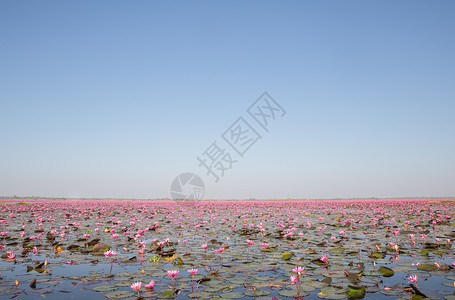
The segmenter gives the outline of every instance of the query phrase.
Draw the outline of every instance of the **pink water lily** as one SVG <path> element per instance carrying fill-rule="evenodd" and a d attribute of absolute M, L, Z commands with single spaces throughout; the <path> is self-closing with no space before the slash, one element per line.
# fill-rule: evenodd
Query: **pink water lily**
<path fill-rule="evenodd" d="M 138 295 L 138 299 L 139 297 L 139 292 L 142 286 L 142 282 L 134 282 L 136 283 L 131 284 L 130 288 L 136 291 L 137 291 Z"/>
<path fill-rule="evenodd" d="M 174 286 L 174 279 L 179 273 L 179 271 L 177 270 L 170 270 L 166 272 L 168 273 L 167 274 L 172 278 L 172 283 L 173 289 L 175 289 Z"/>
<path fill-rule="evenodd" d="M 154 280 L 152 280 L 146 285 L 145 286 L 146 289 L 152 289 L 153 291 L 155 283 Z"/>
<path fill-rule="evenodd" d="M 250 248 L 250 246 L 254 245 L 254 241 L 247 239 L 246 241 L 248 245 L 247 258 L 248 259 Z"/>
<path fill-rule="evenodd" d="M 216 252 L 220 254 L 221 265 L 222 263 L 223 265 L 223 263 L 222 259 L 221 254 L 225 249 L 221 247 L 221 248 L 214 250 L 214 252 Z"/>
<path fill-rule="evenodd" d="M 412 275 L 408 277 L 409 282 L 411 283 L 411 282 L 415 283 L 415 284 L 418 289 L 417 280 L 418 280 L 418 276 L 416 275 Z"/>
<path fill-rule="evenodd" d="M 192 275 L 192 291 L 194 288 L 194 275 L 198 273 L 200 271 L 197 269 L 190 269 L 186 270 Z"/>
<path fill-rule="evenodd" d="M 104 252 L 105 257 L 109 257 L 111 266 L 110 269 L 110 273 L 112 272 L 112 268 L 113 264 L 112 260 L 112 256 L 114 256 L 118 253 L 115 251 L 107 250 L 109 251 Z"/>
<path fill-rule="evenodd" d="M 290 276 L 291 285 L 292 284 L 297 284 L 298 282 L 297 276 L 295 275 L 294 275 Z M 296 285 L 298 292 L 298 294 L 300 294 L 299 285 Z"/>

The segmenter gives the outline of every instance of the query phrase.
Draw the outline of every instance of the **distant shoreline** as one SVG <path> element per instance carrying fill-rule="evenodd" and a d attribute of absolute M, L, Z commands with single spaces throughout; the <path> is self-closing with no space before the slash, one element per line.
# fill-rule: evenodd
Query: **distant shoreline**
<path fill-rule="evenodd" d="M 375 198 L 313 198 L 315 199 L 304 198 L 271 199 L 208 199 L 196 200 L 198 202 L 205 202 L 228 201 L 239 202 L 243 201 L 250 202 L 258 201 L 269 202 L 299 202 L 322 201 L 380 201 L 405 200 L 409 201 L 414 200 L 424 200 L 447 201 L 455 201 L 455 197 L 397 197 Z M 149 199 L 131 198 L 70 198 L 48 197 L 0 197 L 0 202 L 13 202 L 36 201 L 160 201 L 187 202 L 191 202 L 195 200 L 185 200 L 164 198 Z"/>

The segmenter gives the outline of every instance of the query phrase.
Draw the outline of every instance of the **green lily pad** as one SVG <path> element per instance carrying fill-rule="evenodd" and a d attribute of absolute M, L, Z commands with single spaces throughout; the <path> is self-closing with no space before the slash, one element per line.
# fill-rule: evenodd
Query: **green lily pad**
<path fill-rule="evenodd" d="M 229 282 L 235 285 L 242 285 L 246 282 L 245 280 L 233 279 L 231 280 L 229 280 Z"/>
<path fill-rule="evenodd" d="M 118 299 L 122 298 L 131 297 L 135 295 L 136 294 L 131 291 L 122 290 L 118 291 L 115 291 L 107 293 L 105 295 L 110 298 Z"/>
<path fill-rule="evenodd" d="M 283 254 L 282 252 L 281 259 L 285 260 L 289 260 L 293 255 L 292 253 L 288 252 L 284 252 Z"/>
<path fill-rule="evenodd" d="M 235 292 L 226 292 L 228 293 L 224 293 L 220 294 L 220 297 L 224 298 L 235 299 L 242 298 L 243 296 L 243 294 Z"/>
<path fill-rule="evenodd" d="M 387 267 L 381 266 L 378 270 L 378 271 L 382 276 L 387 277 L 392 277 L 394 275 L 394 271 L 391 269 Z"/>
<path fill-rule="evenodd" d="M 427 271 L 433 271 L 437 270 L 437 267 L 435 265 L 429 264 L 419 264 L 417 267 L 418 270 Z"/>
<path fill-rule="evenodd" d="M 119 281 L 115 283 L 115 286 L 122 287 L 128 286 L 127 287 L 131 286 L 132 282 L 128 280 L 129 281 Z"/>
<path fill-rule="evenodd" d="M 188 296 L 192 298 L 196 298 L 207 299 L 211 298 L 213 295 L 213 294 L 205 292 L 191 292 L 193 293 L 189 293 Z M 172 294 L 171 297 L 174 297 Z"/>
<path fill-rule="evenodd" d="M 303 292 L 297 293 L 299 292 L 295 289 L 291 290 L 282 290 L 277 293 L 280 295 L 286 297 L 293 297 L 291 298 L 302 296 L 306 296 L 310 294 L 310 293 Z"/>
<path fill-rule="evenodd" d="M 339 299 L 343 299 L 347 298 L 347 295 L 344 293 L 336 293 L 335 291 L 331 290 L 321 290 L 321 292 L 317 294 L 318 297 L 322 299 L 335 299 L 333 300 Z"/>
<path fill-rule="evenodd" d="M 255 289 L 253 290 L 248 290 L 243 293 L 247 296 L 251 296 L 255 297 L 260 296 L 265 296 L 270 294 L 272 292 L 264 290 Z"/>
<path fill-rule="evenodd" d="M 209 292 L 216 292 L 220 291 L 224 289 L 224 287 L 218 286 L 211 286 L 209 287 L 204 289 L 204 291 Z"/>
<path fill-rule="evenodd" d="M 370 255 L 371 258 L 384 258 L 386 255 L 384 253 L 378 252 L 372 252 Z"/>
<path fill-rule="evenodd" d="M 356 286 L 348 285 L 348 290 L 347 295 L 349 299 L 360 299 L 364 298 L 366 293 L 365 288 L 360 286 Z"/>
<path fill-rule="evenodd" d="M 339 248 L 333 248 L 329 250 L 329 253 L 334 254 L 340 253 L 344 252 L 345 248 L 341 247 L 337 247 Z"/>
<path fill-rule="evenodd" d="M 430 250 L 426 249 L 424 249 L 420 251 L 419 254 L 419 255 L 426 256 L 430 253 Z"/>
<path fill-rule="evenodd" d="M 109 285 L 111 286 L 97 286 L 91 289 L 94 291 L 99 292 L 114 291 L 118 289 L 118 287 L 114 285 Z"/>
<path fill-rule="evenodd" d="M 380 289 L 380 293 L 389 296 L 399 296 L 403 294 L 404 293 L 402 288 L 391 288 L 387 289 Z"/>

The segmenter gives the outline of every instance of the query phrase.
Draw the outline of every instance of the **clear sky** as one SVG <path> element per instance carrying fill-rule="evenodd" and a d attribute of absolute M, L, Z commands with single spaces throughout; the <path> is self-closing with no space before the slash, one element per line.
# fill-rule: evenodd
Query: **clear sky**
<path fill-rule="evenodd" d="M 197 173 L 206 184 L 205 198 L 227 199 L 256 198 L 408 197 L 455 196 L 455 1 L 54 1 L 0 1 L 0 195 L 11 196 L 157 198 L 170 196 L 170 184 L 176 176 L 185 172 Z M 239 117 L 243 117 L 262 137 L 240 158 L 221 136 Z M 266 90 L 287 113 L 271 122 L 267 133 L 248 115 L 247 109 Z M 197 161 L 214 141 L 237 162 L 216 182 Z"/>

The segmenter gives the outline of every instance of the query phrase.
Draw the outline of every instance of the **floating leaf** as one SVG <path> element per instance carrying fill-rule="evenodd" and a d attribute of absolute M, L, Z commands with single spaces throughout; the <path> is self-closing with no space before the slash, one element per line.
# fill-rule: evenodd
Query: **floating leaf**
<path fill-rule="evenodd" d="M 122 298 L 131 297 L 135 295 L 136 294 L 131 291 L 121 290 L 119 291 L 115 291 L 104 294 L 109 298 L 119 299 Z"/>
<path fill-rule="evenodd" d="M 205 292 L 193 292 L 188 294 L 188 296 L 192 298 L 203 298 L 207 299 L 212 297 L 213 295 L 213 294 Z M 173 293 L 172 294 L 165 298 L 174 298 L 174 296 L 173 291 L 169 291 Z M 161 294 L 164 295 L 164 294 L 165 293 Z"/>
<path fill-rule="evenodd" d="M 419 255 L 425 256 L 429 254 L 430 250 L 426 249 L 424 249 L 420 251 Z"/>
<path fill-rule="evenodd" d="M 392 277 L 394 275 L 394 271 L 391 269 L 387 267 L 381 266 L 378 270 L 378 271 L 382 276 L 387 277 Z"/>
<path fill-rule="evenodd" d="M 257 297 L 258 296 L 265 296 L 270 294 L 271 293 L 270 291 L 255 289 L 251 290 L 248 290 L 243 293 L 247 296 Z"/>
<path fill-rule="evenodd" d="M 105 252 L 109 250 L 110 248 L 107 244 L 103 243 L 98 243 L 93 246 L 92 252 Z"/>
<path fill-rule="evenodd" d="M 330 285 L 332 282 L 332 278 L 328 277 L 326 277 L 320 281 L 327 285 Z"/>
<path fill-rule="evenodd" d="M 107 286 L 99 286 L 92 288 L 93 291 L 102 292 L 110 291 L 114 291 L 118 289 L 118 287 L 114 285 L 111 285 Z"/>
<path fill-rule="evenodd" d="M 283 252 L 281 256 L 281 259 L 285 260 L 289 260 L 293 255 L 292 253 L 288 252 Z"/>
<path fill-rule="evenodd" d="M 340 253 L 344 252 L 345 248 L 341 247 L 337 247 L 339 248 L 333 248 L 329 250 L 329 253 L 334 254 Z"/>
<path fill-rule="evenodd" d="M 360 286 L 354 286 L 348 285 L 348 290 L 347 295 L 349 299 L 363 299 L 366 293 L 365 288 Z"/>
<path fill-rule="evenodd" d="M 224 298 L 235 299 L 242 298 L 243 296 L 243 294 L 235 292 L 227 292 L 229 293 L 224 293 L 220 294 L 220 297 Z"/>
<path fill-rule="evenodd" d="M 296 290 L 282 290 L 277 293 L 280 295 L 286 297 L 292 297 L 292 298 L 300 296 L 306 296 L 310 294 L 308 293 L 303 293 L 305 292 L 298 293 L 298 291 Z"/>
<path fill-rule="evenodd" d="M 419 264 L 417 267 L 418 270 L 427 271 L 433 271 L 437 270 L 437 267 L 435 265 L 429 264 Z"/>
<path fill-rule="evenodd" d="M 321 292 L 317 294 L 318 297 L 322 299 L 344 299 L 346 298 L 346 294 L 342 293 L 343 294 L 339 294 L 332 290 L 328 291 L 329 290 L 321 290 Z"/>
<path fill-rule="evenodd" d="M 373 252 L 368 256 L 371 258 L 384 258 L 386 255 L 384 253 L 378 252 Z"/>

